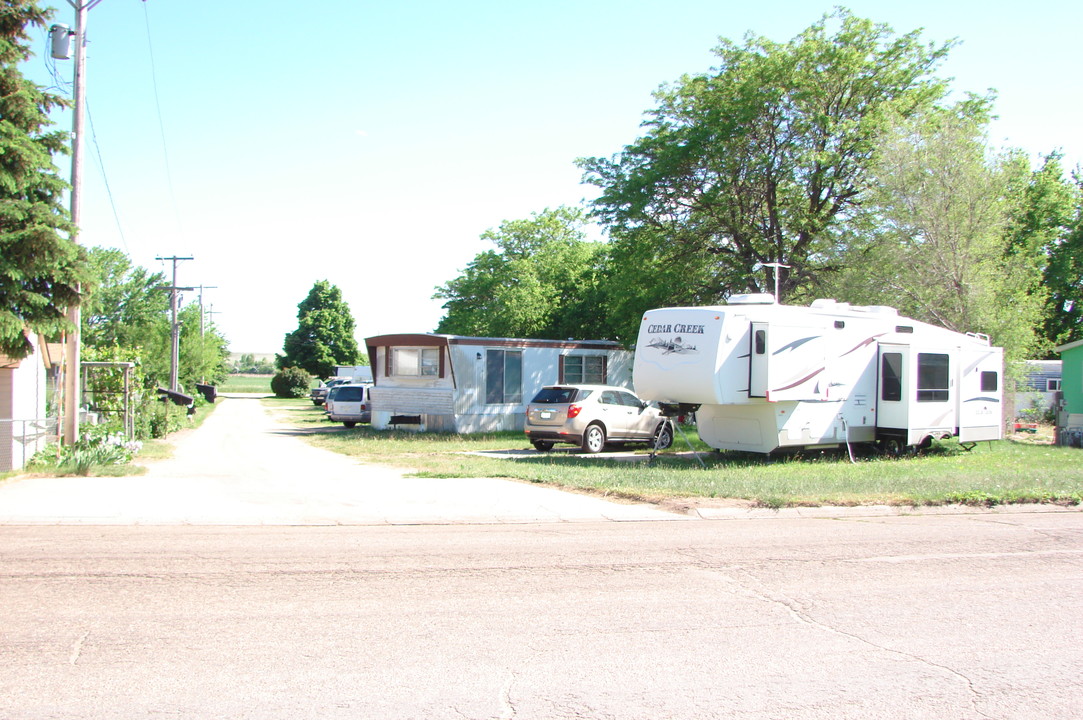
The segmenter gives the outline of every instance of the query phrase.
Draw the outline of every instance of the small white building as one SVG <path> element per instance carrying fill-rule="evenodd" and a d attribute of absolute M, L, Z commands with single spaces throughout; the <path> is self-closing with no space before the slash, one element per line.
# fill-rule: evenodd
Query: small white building
<path fill-rule="evenodd" d="M 429 431 L 468 433 L 523 430 L 526 406 L 541 387 L 561 383 L 592 383 L 631 387 L 632 353 L 615 341 L 596 340 L 592 341 L 491 338 L 433 334 L 400 334 L 370 337 L 365 340 L 373 371 L 372 406 L 372 426 L 377 429 L 399 427 Z"/>
<path fill-rule="evenodd" d="M 49 436 L 49 423 L 46 419 L 47 378 L 42 345 L 32 334 L 29 338 L 36 351 L 25 358 L 18 360 L 0 354 L 0 473 L 21 469 L 33 455 L 44 447 Z"/>

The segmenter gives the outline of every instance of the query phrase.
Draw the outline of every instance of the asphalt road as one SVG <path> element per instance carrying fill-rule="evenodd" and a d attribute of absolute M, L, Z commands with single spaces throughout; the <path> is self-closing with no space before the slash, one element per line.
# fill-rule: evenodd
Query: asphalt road
<path fill-rule="evenodd" d="M 449 510 L 412 523 L 388 522 L 390 499 L 380 521 L 333 523 L 343 480 L 311 486 L 322 498 L 313 502 L 270 467 L 220 478 L 191 458 L 200 497 L 239 512 L 235 526 L 222 511 L 201 515 L 179 495 L 185 450 L 172 465 L 154 470 L 141 502 L 102 503 L 84 515 L 34 512 L 25 481 L 0 487 L 0 646 L 0 718 L 726 718 L 1077 718 L 1083 716 L 1083 650 L 1077 625 L 1083 603 L 1083 512 L 1042 506 L 914 515 L 876 510 L 824 511 L 817 516 L 732 514 L 721 520 L 662 514 L 620 520 L 578 516 L 458 518 Z M 149 505 L 178 502 L 173 513 Z"/>

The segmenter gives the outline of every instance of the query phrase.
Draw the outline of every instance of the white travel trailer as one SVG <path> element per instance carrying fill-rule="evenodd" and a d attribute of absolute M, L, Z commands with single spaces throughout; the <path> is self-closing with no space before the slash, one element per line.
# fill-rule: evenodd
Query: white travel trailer
<path fill-rule="evenodd" d="M 700 438 L 713 448 L 768 453 L 779 449 L 875 442 L 894 451 L 954 436 L 964 443 L 1002 438 L 1002 348 L 992 347 L 987 336 L 960 333 L 900 316 L 894 308 L 852 306 L 832 300 L 817 300 L 809 307 L 777 305 L 769 294 L 734 295 L 725 306 L 655 309 L 644 314 L 633 364 L 633 388 L 643 399 L 678 407 L 684 413 L 695 407 Z"/>

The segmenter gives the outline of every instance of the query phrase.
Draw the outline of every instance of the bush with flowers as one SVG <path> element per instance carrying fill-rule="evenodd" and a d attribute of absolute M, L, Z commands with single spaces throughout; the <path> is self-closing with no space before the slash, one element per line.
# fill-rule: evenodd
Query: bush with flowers
<path fill-rule="evenodd" d="M 35 455 L 30 464 L 30 469 L 55 469 L 60 472 L 87 476 L 96 466 L 124 465 L 129 463 L 142 448 L 141 441 L 130 440 L 121 433 L 110 431 L 108 424 L 99 426 L 85 426 L 85 431 L 79 440 L 71 445 L 55 445 Z"/>

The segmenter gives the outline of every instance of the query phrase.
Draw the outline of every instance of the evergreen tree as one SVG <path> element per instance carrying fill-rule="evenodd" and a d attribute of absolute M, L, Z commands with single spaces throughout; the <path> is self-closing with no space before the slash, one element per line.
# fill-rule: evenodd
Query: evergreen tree
<path fill-rule="evenodd" d="M 40 8 L 35 0 L 6 0 L 0 10 L 0 352 L 20 358 L 32 351 L 25 332 L 55 334 L 66 327 L 65 310 L 79 301 L 79 287 L 84 270 L 83 252 L 69 237 L 74 230 L 62 201 L 66 184 L 58 175 L 52 160 L 53 154 L 66 152 L 65 132 L 48 131 L 50 110 L 64 103 L 63 98 L 46 92 L 23 77 L 17 66 L 30 57 L 28 26 L 44 26 L 52 11 Z"/>
<path fill-rule="evenodd" d="M 336 365 L 356 365 L 363 359 L 354 335 L 355 323 L 348 305 L 343 301 L 341 290 L 324 279 L 316 282 L 306 298 L 298 306 L 298 328 L 285 336 L 284 355 L 278 355 L 275 360 L 279 368 L 298 367 L 322 379 L 333 376 Z"/>

